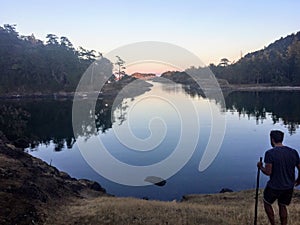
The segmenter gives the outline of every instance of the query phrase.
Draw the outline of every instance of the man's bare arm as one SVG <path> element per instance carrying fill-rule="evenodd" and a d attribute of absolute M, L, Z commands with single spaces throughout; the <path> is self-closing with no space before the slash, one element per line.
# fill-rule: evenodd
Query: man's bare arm
<path fill-rule="evenodd" d="M 264 167 L 262 162 L 258 162 L 257 165 L 258 167 L 265 175 L 270 176 L 272 172 L 272 164 L 266 163 L 265 166 L 266 167 Z"/>

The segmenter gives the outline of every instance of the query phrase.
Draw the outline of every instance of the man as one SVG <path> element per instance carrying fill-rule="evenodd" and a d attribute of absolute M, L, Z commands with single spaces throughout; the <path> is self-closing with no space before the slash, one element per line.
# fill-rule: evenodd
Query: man
<path fill-rule="evenodd" d="M 292 197 L 294 186 L 298 186 L 300 183 L 300 166 L 299 155 L 297 151 L 282 144 L 284 136 L 284 133 L 278 130 L 274 130 L 270 132 L 270 138 L 271 144 L 273 148 L 267 151 L 266 151 L 264 159 L 265 167 L 261 161 L 257 163 L 258 168 L 266 175 L 271 177 L 269 180 L 264 191 L 264 207 L 267 215 L 271 224 L 271 225 L 275 225 L 274 217 L 274 213 L 272 205 L 277 199 L 278 202 L 280 219 L 281 221 L 281 225 L 287 225 L 287 215 L 288 217 L 286 206 L 290 204 Z M 295 182 L 295 166 L 298 170 L 298 177 Z"/>

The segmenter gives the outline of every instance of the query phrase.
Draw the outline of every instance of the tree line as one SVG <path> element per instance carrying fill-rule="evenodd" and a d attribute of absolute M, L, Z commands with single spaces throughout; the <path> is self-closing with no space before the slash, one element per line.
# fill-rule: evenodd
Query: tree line
<path fill-rule="evenodd" d="M 6 24 L 0 27 L 0 94 L 7 93 L 14 93 L 18 94 L 27 93 L 46 92 L 50 93 L 62 91 L 74 91 L 82 75 L 91 63 L 98 57 L 103 56 L 94 50 L 88 50 L 81 47 L 76 49 L 67 37 L 58 37 L 54 34 L 47 34 L 45 44 L 43 41 L 36 39 L 34 35 L 25 36 L 18 33 L 15 25 Z M 209 67 L 217 78 L 226 80 L 230 83 L 235 84 L 258 84 L 281 85 L 300 85 L 300 32 L 298 32 L 276 41 L 263 49 L 246 55 L 236 62 L 231 62 L 224 57 L 218 65 L 210 64 Z M 110 63 L 118 68 L 112 81 L 123 79 L 127 77 L 125 73 L 125 62 L 117 55 L 117 63 Z M 181 76 L 179 79 L 183 84 L 189 82 L 187 76 Z M 197 68 L 201 71 L 206 71 L 207 68 Z"/>
<path fill-rule="evenodd" d="M 4 27 L 0 26 L 0 93 L 14 92 L 17 93 L 40 92 L 67 91 L 74 91 L 81 76 L 87 68 L 101 53 L 98 53 L 94 50 L 87 50 L 81 47 L 76 49 L 68 38 L 63 36 L 59 37 L 53 34 L 48 34 L 46 43 L 40 40 L 36 39 L 34 35 L 24 36 L 19 34 L 16 30 L 16 25 L 5 24 Z"/>
<path fill-rule="evenodd" d="M 228 59 L 224 58 L 221 61 L 219 65 L 210 64 L 209 66 L 216 76 L 218 78 L 226 79 L 228 82 L 236 84 L 260 84 L 283 85 L 300 85 L 300 31 L 295 34 L 292 34 L 278 40 L 263 49 L 246 55 L 236 62 L 230 63 Z"/>

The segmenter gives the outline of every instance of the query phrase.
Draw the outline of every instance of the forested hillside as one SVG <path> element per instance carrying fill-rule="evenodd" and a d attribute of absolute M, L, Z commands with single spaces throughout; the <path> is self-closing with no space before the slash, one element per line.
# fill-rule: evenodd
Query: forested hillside
<path fill-rule="evenodd" d="M 218 78 L 222 78 L 227 80 L 231 83 L 242 84 L 256 84 L 265 83 L 275 85 L 300 85 L 300 32 L 289 35 L 276 41 L 263 49 L 246 55 L 236 62 L 231 64 L 226 58 L 222 59 L 219 65 L 210 64 L 210 68 Z"/>
<path fill-rule="evenodd" d="M 100 54 L 93 50 L 87 50 L 81 47 L 76 49 L 67 37 L 58 37 L 53 34 L 47 34 L 47 41 L 45 43 L 35 38 L 33 34 L 28 36 L 22 36 L 17 31 L 15 25 L 11 25 L 5 24 L 2 28 L 0 25 L 0 94 L 7 93 L 17 94 L 32 93 L 50 93 L 62 91 L 74 91 L 81 76 L 87 68 Z M 278 40 L 261 50 L 246 55 L 236 62 L 230 62 L 225 58 L 222 59 L 219 65 L 210 64 L 210 68 L 219 79 L 224 79 L 233 84 L 258 84 L 281 85 L 300 85 L 300 32 Z M 181 77 L 181 83 L 189 82 Z"/>
<path fill-rule="evenodd" d="M 15 26 L 6 24 L 2 28 L 0 25 L 0 93 L 21 93 L 40 92 L 71 91 L 75 89 L 80 78 L 83 73 L 90 64 L 97 56 L 94 50 L 87 50 L 80 47 L 76 50 L 67 37 L 58 37 L 53 34 L 48 34 L 46 44 L 40 40 L 36 39 L 33 34 L 29 36 L 23 36 L 18 33 Z"/>

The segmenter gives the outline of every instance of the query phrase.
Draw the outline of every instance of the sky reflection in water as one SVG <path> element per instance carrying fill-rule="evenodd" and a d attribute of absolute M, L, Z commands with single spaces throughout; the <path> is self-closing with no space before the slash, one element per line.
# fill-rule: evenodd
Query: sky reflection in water
<path fill-rule="evenodd" d="M 298 126 L 299 121 L 299 107 L 297 103 L 300 96 L 300 92 L 291 92 L 231 93 L 225 97 L 227 109 L 225 113 L 227 124 L 225 135 L 220 151 L 213 163 L 203 172 L 198 172 L 198 166 L 210 134 L 211 122 L 210 110 L 220 110 L 218 105 L 214 101 L 197 96 L 192 98 L 178 85 L 154 84 L 152 91 L 158 96 L 162 96 L 166 93 L 172 93 L 179 101 L 189 99 L 195 104 L 200 121 L 200 134 L 196 150 L 191 159 L 179 172 L 172 177 L 162 186 L 153 185 L 141 187 L 134 187 L 117 184 L 106 179 L 97 174 L 84 160 L 76 144 L 67 149 L 65 144 L 60 151 L 52 151 L 56 145 L 55 137 L 46 144 L 42 142 L 33 151 L 29 150 L 30 154 L 40 158 L 75 177 L 92 179 L 98 181 L 109 193 L 121 196 L 147 197 L 151 199 L 158 199 L 165 200 L 180 199 L 184 194 L 197 193 L 213 193 L 218 192 L 223 188 L 229 188 L 236 191 L 255 188 L 256 164 L 260 156 L 264 156 L 264 151 L 270 148 L 269 139 L 269 132 L 273 129 L 280 129 L 286 133 L 285 144 L 300 150 Z M 149 120 L 159 112 L 160 116 L 164 118 L 164 122 L 167 129 L 165 137 L 157 147 L 150 151 L 142 152 L 132 150 L 121 144 L 114 134 L 115 126 L 123 126 L 119 119 L 120 114 L 126 114 L 126 110 L 123 111 L 117 108 L 113 113 L 115 120 L 111 128 L 106 129 L 105 133 L 99 132 L 98 136 L 109 150 L 112 155 L 121 161 L 134 165 L 148 165 L 162 160 L 170 155 L 180 137 L 180 120 L 175 110 L 159 98 L 149 98 L 140 102 L 142 95 L 132 99 L 124 99 L 125 102 L 132 104 L 136 101 L 140 101 L 129 115 L 129 120 L 133 133 L 139 138 L 149 137 L 150 131 L 148 126 Z M 267 178 L 261 175 L 261 186 L 264 186 Z M 280 107 L 288 101 L 288 106 Z"/>

